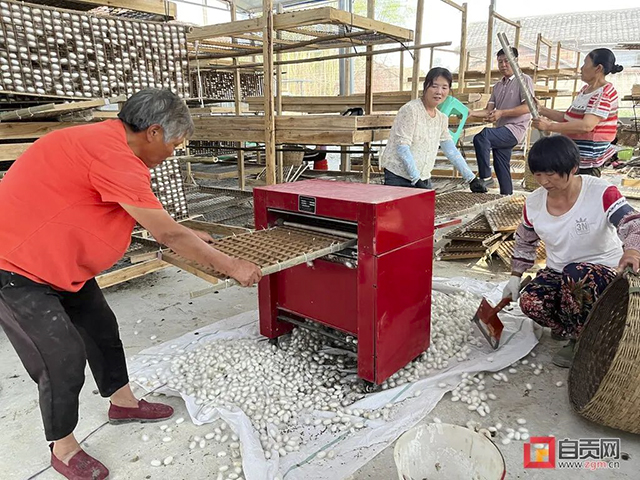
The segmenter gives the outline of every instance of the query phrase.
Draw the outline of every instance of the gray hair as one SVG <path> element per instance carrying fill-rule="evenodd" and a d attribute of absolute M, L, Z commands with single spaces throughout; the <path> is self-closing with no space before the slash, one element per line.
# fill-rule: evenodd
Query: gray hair
<path fill-rule="evenodd" d="M 126 124 L 135 132 L 143 131 L 155 124 L 162 126 L 165 143 L 193 134 L 195 127 L 187 106 L 180 97 L 168 90 L 152 89 L 143 89 L 132 95 L 124 104 L 118 115 L 119 119 Z"/>

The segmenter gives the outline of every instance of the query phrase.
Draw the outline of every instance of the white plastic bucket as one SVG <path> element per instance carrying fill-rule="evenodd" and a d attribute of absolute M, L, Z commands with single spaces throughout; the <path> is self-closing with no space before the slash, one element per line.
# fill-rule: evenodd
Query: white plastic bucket
<path fill-rule="evenodd" d="M 398 440 L 394 449 L 394 458 L 400 480 L 503 480 L 506 475 L 505 461 L 500 451 L 494 443 L 485 436 L 456 425 L 431 423 L 417 426 L 403 434 Z"/>

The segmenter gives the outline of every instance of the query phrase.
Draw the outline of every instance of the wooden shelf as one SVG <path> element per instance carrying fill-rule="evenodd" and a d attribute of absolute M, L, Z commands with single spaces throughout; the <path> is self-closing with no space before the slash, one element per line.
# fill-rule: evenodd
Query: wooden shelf
<path fill-rule="evenodd" d="M 124 102 L 128 98 L 124 95 L 110 98 L 102 98 L 90 100 L 55 104 L 54 103 L 10 111 L 0 112 L 0 122 L 23 120 L 27 120 L 53 118 L 57 118 L 64 115 L 76 114 L 116 103 Z"/>
<path fill-rule="evenodd" d="M 337 115 L 305 115 L 293 116 L 281 115 L 275 117 L 276 144 L 340 145 L 345 146 L 388 139 L 389 132 L 394 120 L 394 115 L 343 116 Z M 195 117 L 194 122 L 196 129 L 190 140 L 229 141 L 241 141 L 263 143 L 265 140 L 264 117 L 255 115 L 247 116 L 218 116 Z"/>
<path fill-rule="evenodd" d="M 407 29 L 330 7 L 322 7 L 313 9 L 274 14 L 273 19 L 274 29 L 281 37 L 273 40 L 273 53 L 292 52 L 306 50 L 349 48 L 354 46 L 413 41 L 413 32 Z M 262 32 L 263 28 L 262 17 L 194 28 L 186 37 L 189 42 L 199 41 L 198 58 L 219 59 L 262 54 Z"/>
<path fill-rule="evenodd" d="M 154 20 L 175 19 L 177 11 L 176 3 L 170 1 L 160 0 L 51 0 L 30 0 L 30 3 L 42 4 L 44 5 L 78 11 L 87 11 L 99 8 L 107 9 L 101 13 L 117 16 L 122 16 L 130 18 L 140 18 L 142 13 L 145 19 Z"/>
<path fill-rule="evenodd" d="M 365 94 L 360 94 L 346 96 L 282 96 L 282 110 L 286 112 L 298 112 L 319 114 L 324 113 L 340 113 L 348 108 L 365 106 Z M 411 91 L 398 91 L 396 92 L 379 92 L 373 94 L 373 111 L 382 112 L 396 112 L 405 104 L 411 100 Z M 487 101 L 489 97 L 477 92 L 471 92 L 455 96 L 462 102 L 466 104 Z M 243 100 L 248 104 L 250 111 L 261 112 L 264 107 L 264 96 L 247 97 Z"/>

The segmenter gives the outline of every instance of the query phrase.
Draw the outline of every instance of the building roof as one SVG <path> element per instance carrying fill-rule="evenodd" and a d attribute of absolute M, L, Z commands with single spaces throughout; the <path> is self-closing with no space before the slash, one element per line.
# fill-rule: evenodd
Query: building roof
<path fill-rule="evenodd" d="M 535 45 L 539 32 L 546 38 L 554 42 L 561 41 L 563 45 L 584 50 L 600 47 L 612 48 L 621 43 L 637 42 L 640 37 L 640 8 L 569 13 L 516 18 L 510 20 L 521 22 L 521 42 Z M 473 50 L 486 47 L 487 27 L 488 21 L 471 23 L 468 28 L 468 49 Z M 497 20 L 494 29 L 494 34 L 507 31 L 511 39 L 515 28 Z"/>

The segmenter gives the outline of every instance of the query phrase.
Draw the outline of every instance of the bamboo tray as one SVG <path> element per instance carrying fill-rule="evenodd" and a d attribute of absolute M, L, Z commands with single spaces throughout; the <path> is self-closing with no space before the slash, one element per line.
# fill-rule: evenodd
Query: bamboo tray
<path fill-rule="evenodd" d="M 252 262 L 260 267 L 264 276 L 289 268 L 296 266 L 356 245 L 356 240 L 342 236 L 313 232 L 298 228 L 283 226 L 269 229 L 261 230 L 223 238 L 215 241 L 212 246 L 218 250 L 230 256 Z M 237 284 L 236 281 L 208 266 L 201 265 L 185 258 L 173 252 L 161 252 L 161 259 L 219 286 L 213 289 L 208 289 L 192 293 L 192 298 L 197 297 L 216 290 Z"/>
<path fill-rule="evenodd" d="M 494 232 L 511 232 L 516 230 L 521 220 L 525 200 L 525 196 L 513 196 L 503 203 L 488 209 L 484 212 L 488 222 Z"/>

